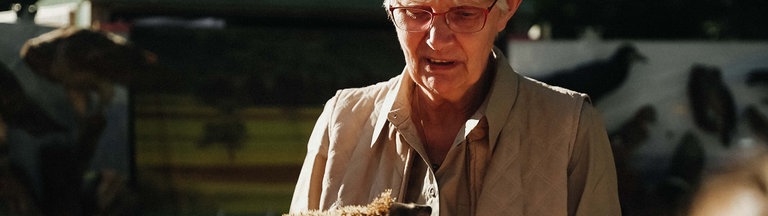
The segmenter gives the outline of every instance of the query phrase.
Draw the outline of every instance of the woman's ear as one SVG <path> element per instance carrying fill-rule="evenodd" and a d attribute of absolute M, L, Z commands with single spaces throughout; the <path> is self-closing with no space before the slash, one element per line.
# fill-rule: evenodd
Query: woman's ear
<path fill-rule="evenodd" d="M 515 13 L 519 6 L 522 1 L 523 0 L 501 0 L 503 1 L 507 1 L 508 9 L 506 10 L 502 9 L 502 13 L 500 19 L 498 20 L 497 27 L 497 32 L 501 32 L 506 26 L 506 25 L 511 18 Z"/>
<path fill-rule="evenodd" d="M 509 9 L 514 12 L 515 11 L 517 10 L 520 5 L 522 1 L 523 0 L 506 0 L 509 6 Z"/>

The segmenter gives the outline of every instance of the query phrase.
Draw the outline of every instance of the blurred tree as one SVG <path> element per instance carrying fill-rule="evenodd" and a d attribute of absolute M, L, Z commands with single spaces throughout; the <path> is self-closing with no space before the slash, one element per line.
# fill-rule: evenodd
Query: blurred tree
<path fill-rule="evenodd" d="M 536 23 L 550 23 L 552 31 L 552 38 L 578 38 L 588 28 L 596 29 L 605 39 L 768 39 L 768 28 L 764 28 L 768 22 L 768 1 L 760 0 L 660 0 L 642 1 L 620 0 L 536 0 L 534 4 L 534 19 Z"/>
<path fill-rule="evenodd" d="M 138 77 L 136 94 L 164 93 L 177 94 L 191 93 L 199 97 L 204 104 L 222 108 L 228 107 L 236 109 L 251 105 L 297 107 L 307 105 L 322 104 L 340 88 L 359 87 L 386 80 L 402 71 L 403 62 L 393 29 L 366 28 L 330 27 L 314 27 L 230 26 L 223 30 L 215 29 L 193 29 L 146 26 L 134 28 L 131 33 L 132 41 L 158 54 L 160 63 L 168 67 L 162 74 Z"/>
<path fill-rule="evenodd" d="M 728 13 L 728 19 L 726 19 L 727 28 L 725 31 L 726 35 L 733 38 L 748 39 L 757 39 L 764 40 L 768 39 L 768 18 L 768 1 L 762 0 L 734 0 L 730 2 Z"/>
<path fill-rule="evenodd" d="M 0 11 L 4 11 L 11 10 L 11 6 L 12 6 L 11 0 L 0 0 Z"/>

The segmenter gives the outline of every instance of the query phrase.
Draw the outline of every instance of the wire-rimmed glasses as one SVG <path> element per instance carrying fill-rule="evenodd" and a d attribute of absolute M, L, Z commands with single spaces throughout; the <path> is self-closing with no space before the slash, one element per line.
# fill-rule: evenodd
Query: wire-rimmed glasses
<path fill-rule="evenodd" d="M 459 33 L 472 33 L 477 32 L 483 29 L 487 20 L 487 16 L 498 0 L 494 0 L 493 4 L 487 8 L 483 8 L 468 6 L 461 6 L 452 8 L 443 13 L 433 13 L 429 8 L 413 7 L 395 7 L 389 6 L 392 21 L 396 27 L 409 32 L 421 32 L 426 31 L 432 27 L 435 16 L 441 15 L 445 15 L 445 20 L 448 27 L 453 31 Z"/>

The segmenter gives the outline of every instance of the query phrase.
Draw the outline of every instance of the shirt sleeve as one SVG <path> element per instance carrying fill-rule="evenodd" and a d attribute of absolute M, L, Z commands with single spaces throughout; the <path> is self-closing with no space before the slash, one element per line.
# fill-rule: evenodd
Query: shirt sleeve
<path fill-rule="evenodd" d="M 621 215 L 617 185 L 616 171 L 610 144 L 604 124 L 597 110 L 586 101 L 582 107 L 577 134 L 572 155 L 569 163 L 568 178 L 568 209 L 569 215 L 583 216 L 602 215 Z"/>
<path fill-rule="evenodd" d="M 337 96 L 328 101 L 325 106 L 314 127 L 307 145 L 307 152 L 294 192 L 290 209 L 290 213 L 297 213 L 309 210 L 318 210 L 322 193 L 322 184 L 324 177 L 327 158 L 328 154 L 329 138 L 329 127 L 334 111 Z"/>

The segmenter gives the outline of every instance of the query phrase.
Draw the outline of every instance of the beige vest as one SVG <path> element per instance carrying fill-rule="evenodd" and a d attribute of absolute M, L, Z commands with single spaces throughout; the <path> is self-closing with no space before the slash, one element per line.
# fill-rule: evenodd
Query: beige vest
<path fill-rule="evenodd" d="M 526 78 L 515 73 L 499 50 L 494 49 L 497 71 L 483 111 L 488 123 L 488 146 L 492 156 L 488 161 L 485 174 L 475 191 L 474 206 L 475 215 L 620 215 L 614 165 L 604 126 L 597 111 L 588 103 L 586 95 L 551 86 Z M 411 82 L 406 73 L 388 81 L 364 88 L 341 90 L 327 102 L 308 143 L 308 151 L 294 194 L 290 212 L 297 212 L 309 209 L 327 209 L 340 206 L 367 204 L 388 188 L 398 200 L 403 200 L 410 175 L 416 165 L 415 157 L 413 132 L 408 101 L 401 96 L 410 93 L 403 83 Z M 428 169 L 424 175 L 421 200 L 434 207 L 433 215 L 449 215 L 446 213 L 440 214 L 442 199 L 458 199 L 440 192 L 434 173 Z"/>

